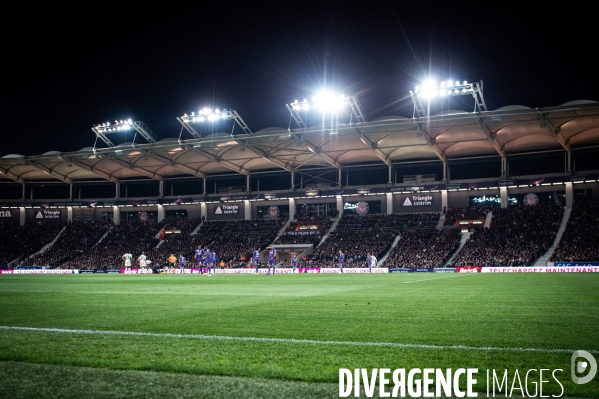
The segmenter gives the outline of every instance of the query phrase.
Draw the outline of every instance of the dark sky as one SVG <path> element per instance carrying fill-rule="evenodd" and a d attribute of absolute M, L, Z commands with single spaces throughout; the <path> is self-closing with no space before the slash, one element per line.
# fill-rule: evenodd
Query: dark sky
<path fill-rule="evenodd" d="M 296 99 L 308 98 L 324 87 L 358 97 L 369 119 L 390 115 L 412 116 L 412 106 L 408 92 L 430 73 L 433 77 L 484 82 L 485 97 L 489 110 L 513 104 L 535 107 L 557 106 L 571 100 L 599 100 L 599 85 L 597 75 L 597 24 L 592 9 L 568 9 L 569 3 L 554 9 L 546 3 L 536 7 L 506 2 L 447 2 L 437 6 L 432 2 L 292 2 L 258 5 L 218 2 L 212 7 L 203 2 L 191 8 L 177 2 L 128 8 L 94 3 L 91 9 L 27 5 L 6 15 L 3 36 L 2 144 L 0 156 L 13 153 L 36 155 L 52 150 L 73 151 L 93 145 L 95 137 L 90 127 L 97 123 L 127 118 L 144 121 L 160 138 L 177 137 L 181 129 L 176 117 L 206 105 L 237 110 L 253 131 L 272 126 L 288 127 L 290 117 L 284 105 Z M 472 109 L 472 101 L 451 108 Z"/>

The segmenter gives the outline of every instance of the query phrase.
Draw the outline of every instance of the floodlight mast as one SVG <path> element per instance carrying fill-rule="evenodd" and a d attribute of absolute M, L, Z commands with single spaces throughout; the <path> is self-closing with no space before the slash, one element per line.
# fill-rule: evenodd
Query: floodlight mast
<path fill-rule="evenodd" d="M 422 86 L 416 86 L 414 91 L 410 90 L 410 95 L 414 104 L 414 117 L 423 117 L 427 116 L 422 100 L 432 101 L 437 98 L 468 95 L 472 95 L 475 101 L 474 112 L 485 112 L 487 109 L 483 94 L 483 81 L 472 83 L 465 81 L 461 82 L 448 80 L 449 81 L 442 81 L 438 86 L 434 84 L 428 83 Z"/>
<path fill-rule="evenodd" d="M 232 120 L 242 129 L 245 134 L 251 134 L 252 132 L 240 115 L 234 110 L 229 110 L 225 109 L 221 110 L 217 109 L 213 110 L 209 108 L 203 108 L 197 113 L 193 112 L 190 114 L 185 114 L 181 117 L 177 117 L 177 121 L 195 138 L 199 139 L 203 138 L 201 132 L 196 129 L 196 125 L 198 124 L 211 122 L 212 123 L 222 120 Z"/>
<path fill-rule="evenodd" d="M 157 136 L 141 121 L 133 121 L 129 119 L 127 120 L 117 120 L 112 124 L 108 122 L 96 125 L 92 127 L 92 131 L 96 134 L 96 137 L 102 139 L 108 147 L 115 147 L 115 144 L 106 136 L 109 134 L 124 132 L 132 129 L 135 130 L 136 134 L 138 133 L 146 140 L 151 143 L 154 143 L 158 141 Z M 133 141 L 135 141 L 135 135 Z"/>
<path fill-rule="evenodd" d="M 365 114 L 357 97 L 358 96 L 346 96 L 344 95 L 338 96 L 325 95 L 320 98 L 314 96 L 312 104 L 306 98 L 301 102 L 297 100 L 289 104 L 285 104 L 296 124 L 301 128 L 305 128 L 307 127 L 301 115 L 302 111 L 306 112 L 312 109 L 322 110 L 322 113 L 334 113 L 338 114 L 340 108 L 347 106 L 350 107 L 352 115 L 355 116 L 358 122 L 366 122 Z"/>

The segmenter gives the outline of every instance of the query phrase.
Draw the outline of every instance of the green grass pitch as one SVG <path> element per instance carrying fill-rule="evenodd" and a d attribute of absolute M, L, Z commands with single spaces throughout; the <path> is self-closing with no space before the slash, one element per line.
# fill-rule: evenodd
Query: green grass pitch
<path fill-rule="evenodd" d="M 575 385 L 570 378 L 570 352 L 559 352 L 555 349 L 591 350 L 599 360 L 599 274 L 426 274 L 304 275 L 214 275 L 206 278 L 193 275 L 20 275 L 0 276 L 0 397 L 256 397 L 315 398 L 338 397 L 339 368 L 478 368 L 480 378 L 488 370 L 564 369 L 559 378 L 567 397 L 599 397 L 599 376 L 586 385 Z M 557 383 L 544 384 L 544 395 L 559 394 L 561 390 Z M 485 379 L 479 378 L 476 388 L 482 398 L 486 396 Z M 155 335 L 127 335 L 100 331 L 151 333 Z M 40 330 L 24 330 L 5 327 L 32 327 Z M 508 348 L 529 348 L 535 351 L 515 351 Z"/>

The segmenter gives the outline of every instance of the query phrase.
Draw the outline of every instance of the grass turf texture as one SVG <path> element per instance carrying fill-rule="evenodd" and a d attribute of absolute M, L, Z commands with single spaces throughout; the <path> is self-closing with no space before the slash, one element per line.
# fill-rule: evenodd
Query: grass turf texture
<path fill-rule="evenodd" d="M 177 275 L 92 276 L 82 275 L 56 276 L 14 275 L 0 278 L 0 326 L 102 330 L 363 342 L 392 342 L 429 345 L 510 348 L 565 349 L 599 350 L 599 276 L 590 274 L 413 275 L 215 275 L 209 278 Z M 486 369 L 527 371 L 532 368 L 564 369 L 557 375 L 568 397 L 599 397 L 598 377 L 588 384 L 576 385 L 570 379 L 570 353 L 353 346 L 338 344 L 293 343 L 67 333 L 0 329 L 0 359 L 5 367 L 16 365 L 24 370 L 18 377 L 35 385 L 34 363 L 61 366 L 90 367 L 98 369 L 98 374 L 152 371 L 174 373 L 181 378 L 194 377 L 205 390 L 195 390 L 198 396 L 281 397 L 280 392 L 294 392 L 296 397 L 334 397 L 338 395 L 338 368 L 479 368 L 477 391 L 484 397 Z M 562 391 L 557 383 L 544 384 L 544 394 L 558 394 Z M 154 397 L 165 396 L 170 386 L 157 382 Z M 17 396 L 20 392 L 4 379 L 1 385 Z M 76 396 L 76 386 L 55 396 Z M 112 397 L 121 397 L 116 383 Z M 182 391 L 174 396 L 186 397 L 191 391 Z M 216 376 L 230 376 L 234 383 Z M 239 385 L 248 387 L 242 392 L 235 389 Z M 140 376 L 138 386 L 145 384 Z"/>

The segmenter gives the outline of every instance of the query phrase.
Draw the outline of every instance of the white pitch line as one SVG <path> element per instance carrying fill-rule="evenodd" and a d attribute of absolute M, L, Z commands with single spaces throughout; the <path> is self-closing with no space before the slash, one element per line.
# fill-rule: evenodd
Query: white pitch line
<path fill-rule="evenodd" d="M 432 278 L 427 279 L 419 280 L 404 282 L 404 284 L 411 283 L 426 281 L 441 279 L 455 277 L 463 276 L 468 274 L 455 274 L 457 275 L 446 276 L 442 277 Z M 472 274 L 471 272 L 470 274 Z"/>
<path fill-rule="evenodd" d="M 210 335 L 186 334 L 161 333 L 139 332 L 104 330 L 84 330 L 53 328 L 42 328 L 11 326 L 0 326 L 0 330 L 12 330 L 42 332 L 59 333 L 101 335 L 128 336 L 135 336 L 161 338 L 212 340 L 237 341 L 269 343 L 303 344 L 322 345 L 358 346 L 371 347 L 385 347 L 444 350 L 446 349 L 457 350 L 492 351 L 523 352 L 554 353 L 572 353 L 576 350 L 569 349 L 516 348 L 478 347 L 455 345 L 448 346 L 386 342 L 335 341 L 328 341 L 297 339 L 273 338 L 251 337 L 241 337 Z M 585 350 L 590 353 L 599 353 L 599 350 Z"/>

